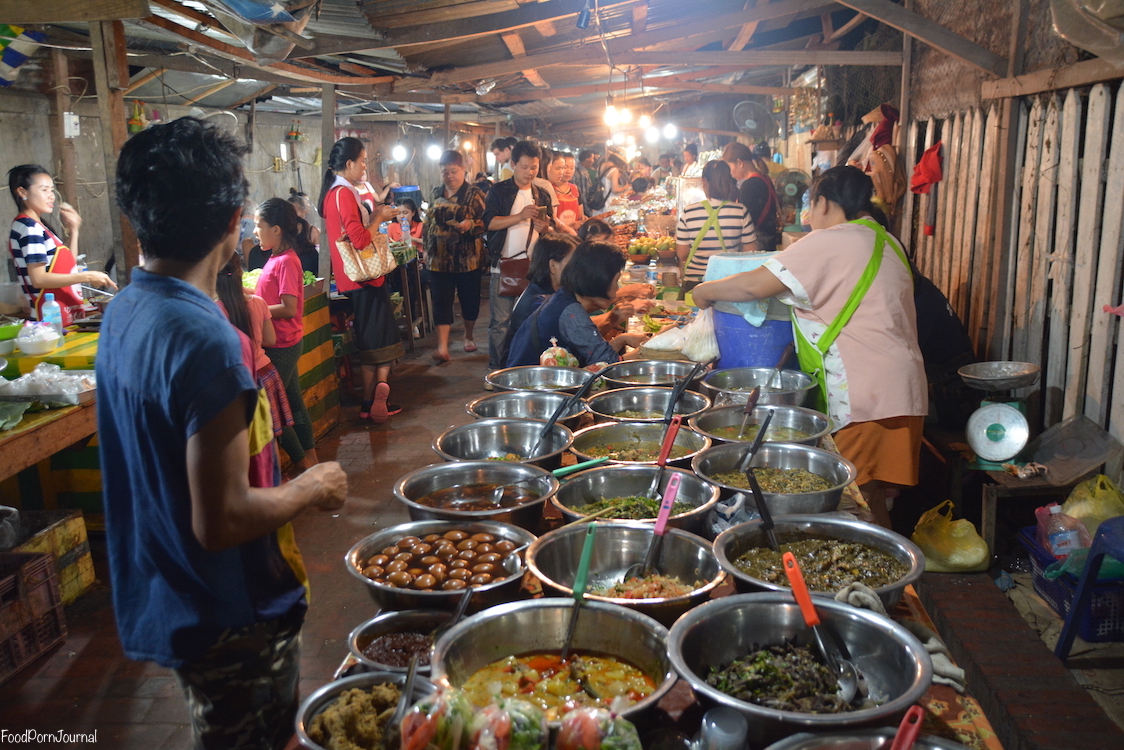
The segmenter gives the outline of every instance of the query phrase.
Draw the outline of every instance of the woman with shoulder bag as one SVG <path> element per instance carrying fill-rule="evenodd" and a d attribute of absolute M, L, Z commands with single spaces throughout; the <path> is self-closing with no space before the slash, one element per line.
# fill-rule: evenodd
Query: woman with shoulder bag
<path fill-rule="evenodd" d="M 709 258 L 718 252 L 757 252 L 757 238 L 754 225 L 747 209 L 736 201 L 738 190 L 728 165 L 723 161 L 711 160 L 703 167 L 702 186 L 707 199 L 686 207 L 679 218 L 676 231 L 677 255 L 682 265 L 683 279 L 681 287 L 685 293 L 703 281 Z M 719 201 L 716 207 L 711 201 Z"/>
<path fill-rule="evenodd" d="M 337 290 L 349 297 L 353 306 L 355 336 L 360 357 L 363 387 L 360 417 L 381 425 L 390 416 L 402 412 L 402 407 L 389 403 L 390 387 L 388 381 L 392 362 L 405 355 L 384 276 L 355 280 L 349 275 L 339 245 L 367 254 L 373 251 L 376 257 L 389 255 L 386 238 L 377 231 L 379 224 L 396 218 L 396 209 L 385 205 L 377 206 L 372 214 L 361 203 L 356 187 L 362 180 L 366 169 L 367 150 L 358 138 L 345 137 L 336 142 L 329 157 L 318 206 L 319 214 L 325 218 L 327 239 Z M 391 258 L 387 272 L 395 267 Z"/>

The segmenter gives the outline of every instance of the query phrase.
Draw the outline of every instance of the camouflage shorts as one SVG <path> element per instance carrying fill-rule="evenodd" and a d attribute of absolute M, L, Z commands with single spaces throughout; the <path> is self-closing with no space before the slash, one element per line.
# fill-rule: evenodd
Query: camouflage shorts
<path fill-rule="evenodd" d="M 300 633 L 303 615 L 283 617 L 243 628 L 225 631 L 214 645 L 199 659 L 186 663 L 174 672 L 187 700 L 193 728 L 195 750 L 281 750 L 292 736 L 298 703 L 300 648 Z"/>

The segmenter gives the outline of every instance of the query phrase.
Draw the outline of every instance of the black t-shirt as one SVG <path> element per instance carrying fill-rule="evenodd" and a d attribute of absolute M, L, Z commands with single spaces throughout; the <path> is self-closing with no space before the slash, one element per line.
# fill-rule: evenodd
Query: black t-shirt
<path fill-rule="evenodd" d="M 777 210 L 775 200 L 770 201 L 772 194 L 765 182 L 765 178 L 751 175 L 740 184 L 738 202 L 747 208 L 754 223 L 758 236 L 758 250 L 772 251 L 778 243 Z"/>

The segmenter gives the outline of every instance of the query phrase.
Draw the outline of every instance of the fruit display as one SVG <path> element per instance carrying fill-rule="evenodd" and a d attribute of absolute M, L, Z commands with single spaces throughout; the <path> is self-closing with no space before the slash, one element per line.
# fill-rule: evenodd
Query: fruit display
<path fill-rule="evenodd" d="M 675 238 L 670 236 L 663 237 L 658 239 L 646 236 L 639 236 L 632 239 L 628 247 L 628 254 L 634 254 L 655 255 L 661 252 L 672 251 L 675 247 Z"/>

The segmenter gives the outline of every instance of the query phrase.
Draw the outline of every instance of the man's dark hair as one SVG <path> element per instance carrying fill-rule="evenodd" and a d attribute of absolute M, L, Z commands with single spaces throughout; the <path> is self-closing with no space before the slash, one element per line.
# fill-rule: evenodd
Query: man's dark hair
<path fill-rule="evenodd" d="M 438 166 L 441 167 L 455 165 L 464 168 L 464 157 L 459 151 L 453 150 L 446 150 L 441 155 L 438 162 Z"/>
<path fill-rule="evenodd" d="M 548 232 L 539 237 L 533 249 L 532 258 L 527 277 L 530 282 L 546 288 L 551 288 L 551 277 L 550 260 L 561 262 L 578 244 L 578 239 L 571 235 L 555 232 Z"/>
<path fill-rule="evenodd" d="M 121 150 L 116 171 L 116 196 L 119 207 L 131 222 L 146 256 L 196 264 L 209 254 L 229 231 L 233 215 L 240 215 L 248 190 L 241 159 L 249 150 L 244 144 L 214 124 L 190 117 L 183 117 L 166 124 L 155 125 L 131 137 Z"/>
<path fill-rule="evenodd" d="M 503 150 L 512 148 L 519 142 L 518 139 L 512 136 L 507 136 L 493 140 L 490 150 Z"/>
<path fill-rule="evenodd" d="M 693 158 L 698 159 L 698 148 L 697 144 L 693 143 L 688 143 L 684 146 L 683 151 L 690 153 Z"/>
<path fill-rule="evenodd" d="M 511 159 L 511 163 L 515 165 L 523 156 L 536 159 L 541 159 L 541 148 L 535 143 L 528 140 L 523 140 L 518 142 L 512 147 Z"/>
<path fill-rule="evenodd" d="M 612 284 L 617 275 L 625 267 L 626 260 L 622 252 L 613 245 L 598 241 L 587 241 L 578 245 L 562 273 L 561 287 L 575 295 L 593 298 L 609 298 Z"/>
<path fill-rule="evenodd" d="M 580 162 L 584 161 L 589 158 L 592 157 L 596 159 L 597 153 L 590 149 L 584 149 L 579 152 L 578 161 Z"/>

